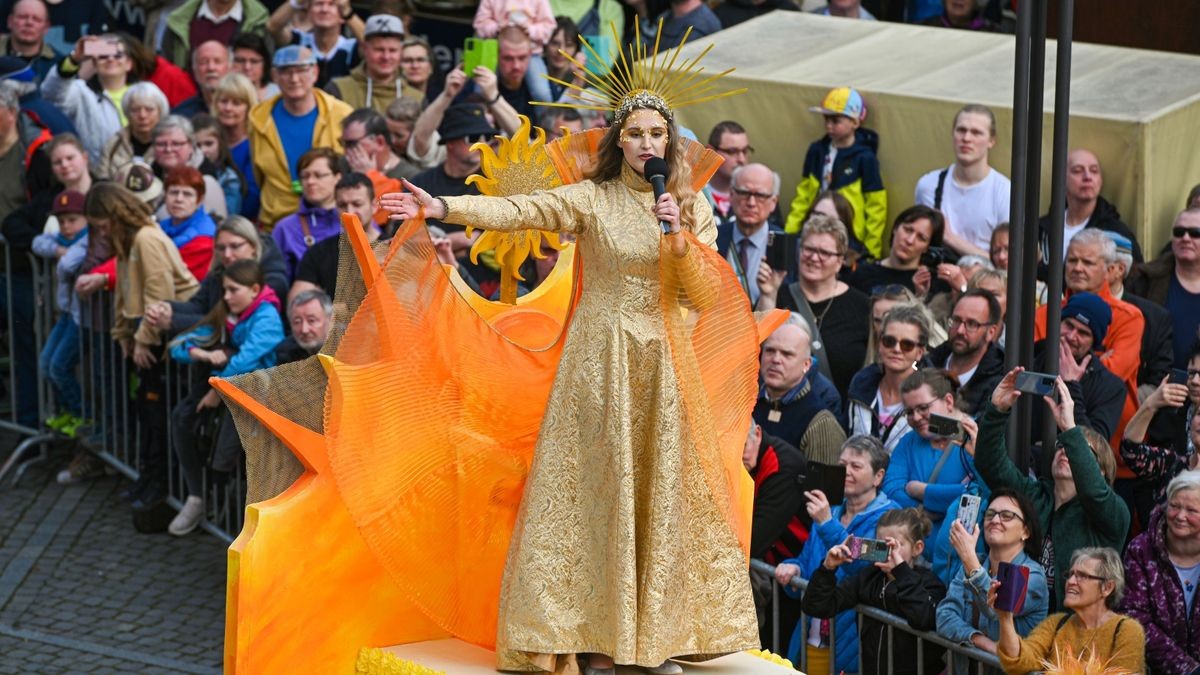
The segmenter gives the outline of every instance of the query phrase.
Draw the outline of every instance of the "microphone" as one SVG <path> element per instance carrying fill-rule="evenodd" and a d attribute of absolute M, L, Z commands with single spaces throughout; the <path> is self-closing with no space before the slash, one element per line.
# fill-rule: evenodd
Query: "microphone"
<path fill-rule="evenodd" d="M 665 159 L 658 157 L 652 157 L 645 162 L 644 167 L 644 178 L 652 185 L 655 199 L 656 203 L 658 198 L 666 192 L 666 182 L 670 173 L 669 165 Z M 659 221 L 664 234 L 670 232 L 670 224 L 664 221 Z"/>

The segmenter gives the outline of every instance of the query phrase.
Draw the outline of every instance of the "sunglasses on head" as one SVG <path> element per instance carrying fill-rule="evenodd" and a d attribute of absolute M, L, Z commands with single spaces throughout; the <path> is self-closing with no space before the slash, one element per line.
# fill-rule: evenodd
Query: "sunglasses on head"
<path fill-rule="evenodd" d="M 883 348 L 890 349 L 894 349 L 899 345 L 901 351 L 907 353 L 922 345 L 920 343 L 906 339 L 900 339 L 890 335 L 884 335 L 880 337 L 880 343 Z"/>
<path fill-rule="evenodd" d="M 1175 238 L 1183 238 L 1185 237 L 1193 239 L 1200 239 L 1200 229 L 1175 226 L 1172 230 L 1172 233 Z"/>

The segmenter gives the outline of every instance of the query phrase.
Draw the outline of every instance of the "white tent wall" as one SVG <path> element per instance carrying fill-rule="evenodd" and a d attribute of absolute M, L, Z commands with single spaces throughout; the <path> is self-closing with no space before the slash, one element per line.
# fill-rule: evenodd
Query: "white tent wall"
<path fill-rule="evenodd" d="M 684 49 L 684 57 L 692 58 L 708 45 L 714 46 L 703 62 L 706 74 L 737 68 L 719 82 L 719 89 L 747 87 L 748 93 L 682 109 L 678 118 L 704 141 L 713 124 L 725 119 L 739 120 L 749 131 L 757 160 L 779 171 L 783 180 L 780 201 L 786 213 L 792 200 L 808 144 L 824 134 L 822 116 L 807 111 L 833 86 L 853 86 L 862 92 L 869 106 L 866 125 L 880 133 L 879 157 L 889 198 L 889 220 L 913 202 L 914 184 L 923 173 L 952 163 L 951 125 L 955 112 L 965 103 L 984 103 L 997 114 L 998 138 L 990 157 L 993 167 L 1010 176 L 1013 78 L 1015 39 L 1010 36 L 876 22 L 856 21 L 777 11 L 697 41 Z M 1150 256 L 1168 241 L 1171 220 L 1182 207 L 1188 190 L 1200 181 L 1200 155 L 1194 142 L 1200 131 L 1200 57 L 1076 43 L 1073 52 L 1070 147 L 1085 147 L 1097 153 L 1104 168 L 1103 196 L 1116 205 Z M 1049 199 L 1052 138 L 1055 41 L 1048 41 L 1042 172 L 1041 211 L 1045 212 Z"/>

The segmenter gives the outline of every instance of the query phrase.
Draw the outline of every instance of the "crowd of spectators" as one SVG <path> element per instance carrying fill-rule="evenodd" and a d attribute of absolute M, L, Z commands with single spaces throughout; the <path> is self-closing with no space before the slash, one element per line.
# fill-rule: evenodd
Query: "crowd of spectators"
<path fill-rule="evenodd" d="M 1034 371 L 1057 349 L 1054 395 L 1035 402 L 1032 430 L 1009 426 L 1019 370 L 1004 369 L 1010 183 L 988 160 L 1000 133 L 991 109 L 968 102 L 948 121 L 947 165 L 932 167 L 913 185 L 894 185 L 881 171 L 862 93 L 840 86 L 809 108 L 825 120 L 821 139 L 779 139 L 727 119 L 701 137 L 724 161 L 704 191 L 718 222 L 717 246 L 755 310 L 786 309 L 793 316 L 763 343 L 759 392 L 742 459 L 757 488 L 751 553 L 776 566 L 777 581 L 809 580 L 803 601 L 789 585 L 778 610 L 790 657 L 808 653 L 810 670 L 858 671 L 860 643 L 851 607 L 872 604 L 959 643 L 994 653 L 1013 672 L 1038 663 L 1061 644 L 1164 674 L 1200 672 L 1200 629 L 1191 610 L 1200 571 L 1200 342 L 1200 188 L 1188 196 L 1160 255 L 1149 254 L 1102 192 L 1104 172 L 1094 151 L 1075 149 L 1067 161 L 1064 249 L 1048 250 L 1048 216 L 1039 224 L 1042 270 L 1062 256 L 1066 292 L 1053 300 L 1039 283 Z M 391 238 L 396 225 L 374 210 L 374 200 L 406 179 L 438 196 L 476 193 L 464 180 L 481 169 L 477 144 L 515 131 L 526 114 L 552 138 L 607 124 L 594 110 L 534 107 L 531 101 L 563 101 L 591 61 L 611 59 L 633 30 L 662 49 L 777 9 L 800 9 L 788 0 L 706 2 L 698 0 L 481 0 L 472 26 L 477 37 L 496 40 L 495 68 L 441 62 L 458 48 L 414 36 L 411 5 L 381 0 L 369 8 L 343 0 L 196 0 L 150 3 L 144 33 L 82 13 L 42 0 L 9 0 L 0 50 L 0 172 L 22 178 L 0 182 L 0 220 L 10 256 L 0 297 L 12 327 L 18 422 L 72 436 L 88 424 L 79 378 L 80 346 L 113 339 L 137 376 L 133 402 L 140 424 L 139 479 L 126 493 L 134 508 L 145 508 L 166 494 L 167 447 L 174 447 L 188 495 L 168 531 L 184 536 L 206 518 L 202 472 L 219 482 L 234 473 L 242 455 L 229 413 L 206 381 L 209 374 L 226 377 L 304 358 L 319 351 L 331 329 L 344 212 L 358 216 L 370 243 Z M 1010 2 L 958 0 L 832 0 L 815 12 L 848 19 L 901 21 L 976 31 L 1011 31 Z M 429 222 L 437 257 L 485 297 L 499 288 L 496 267 L 468 259 L 472 240 L 461 227 Z M 54 328 L 40 346 L 33 340 L 34 282 L 26 251 L 55 265 Z M 778 171 L 754 160 L 751 139 L 806 149 L 800 185 L 782 186 Z M 1001 564 L 1028 569 L 1026 602 L 1016 613 L 993 609 Z M 882 624 L 864 621 L 863 668 L 881 673 L 889 650 L 905 651 L 908 637 L 887 646 Z M 1036 447 L 1031 468 L 1013 464 L 1009 446 L 1040 443 L 1039 420 L 1049 414 L 1060 432 L 1055 447 Z M 164 378 L 167 360 L 193 366 L 186 396 L 167 411 Z M 839 504 L 803 481 L 816 465 L 845 468 Z M 99 458 L 83 450 L 57 477 L 66 484 L 96 476 L 103 468 Z M 861 561 L 850 537 L 885 541 L 882 562 Z M 38 374 L 52 387 L 55 408 L 47 420 L 36 419 Z M 97 297 L 113 303 L 112 325 L 101 325 L 83 307 Z M 530 264 L 523 290 L 545 280 L 557 257 Z M 1059 344 L 1045 343 L 1047 314 L 1061 317 Z M 944 662 L 929 648 L 926 671 L 939 672 Z M 959 518 L 960 507 L 976 497 L 975 518 Z M 967 672 L 957 657 L 944 665 Z"/>

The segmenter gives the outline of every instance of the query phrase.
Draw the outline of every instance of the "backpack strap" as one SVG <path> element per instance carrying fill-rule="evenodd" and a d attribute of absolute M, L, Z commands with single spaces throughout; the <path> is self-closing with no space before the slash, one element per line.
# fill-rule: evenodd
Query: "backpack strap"
<path fill-rule="evenodd" d="M 944 193 L 944 186 L 950 170 L 950 168 L 946 168 L 939 172 L 934 198 L 933 208 L 939 210 L 941 209 L 941 205 Z"/>

